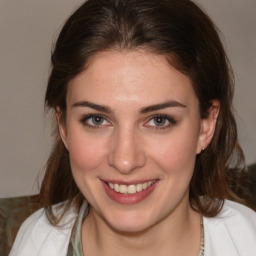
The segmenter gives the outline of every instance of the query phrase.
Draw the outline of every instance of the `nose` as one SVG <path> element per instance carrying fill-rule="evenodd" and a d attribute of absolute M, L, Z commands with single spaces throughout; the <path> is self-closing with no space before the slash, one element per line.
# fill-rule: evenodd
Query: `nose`
<path fill-rule="evenodd" d="M 138 135 L 137 137 L 134 131 L 126 129 L 120 130 L 115 134 L 113 139 L 111 142 L 111 149 L 108 158 L 109 165 L 117 170 L 122 174 L 126 175 L 130 174 L 134 170 L 140 168 L 144 166 L 146 162 L 146 158 L 145 154 L 143 150 L 143 145 L 139 144 Z"/>

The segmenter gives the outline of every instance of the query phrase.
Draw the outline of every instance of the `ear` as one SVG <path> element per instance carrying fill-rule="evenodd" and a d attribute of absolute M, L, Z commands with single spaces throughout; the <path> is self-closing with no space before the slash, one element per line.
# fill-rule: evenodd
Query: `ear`
<path fill-rule="evenodd" d="M 208 146 L 212 139 L 214 134 L 218 116 L 219 115 L 220 107 L 220 102 L 217 100 L 213 100 L 211 103 L 211 107 L 209 108 L 208 117 L 203 119 L 201 119 L 201 126 L 199 138 L 197 148 L 197 152 L 195 153 L 199 154 Z"/>
<path fill-rule="evenodd" d="M 62 140 L 64 144 L 68 151 L 67 135 L 67 130 L 66 125 L 64 121 L 63 115 L 63 111 L 61 110 L 59 106 L 57 106 L 56 109 L 56 118 L 58 126 L 59 133 Z"/>

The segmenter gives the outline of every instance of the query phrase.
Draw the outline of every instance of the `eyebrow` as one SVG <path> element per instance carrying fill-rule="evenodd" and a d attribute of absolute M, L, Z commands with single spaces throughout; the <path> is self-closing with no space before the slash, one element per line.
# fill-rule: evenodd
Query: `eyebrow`
<path fill-rule="evenodd" d="M 72 107 L 88 107 L 96 110 L 99 111 L 110 114 L 112 112 L 110 108 L 104 105 L 100 105 L 86 101 L 80 101 L 82 102 L 77 102 L 72 105 Z"/>
<path fill-rule="evenodd" d="M 186 106 L 176 101 L 171 101 L 173 100 L 165 102 L 158 104 L 152 105 L 145 107 L 141 108 L 139 112 L 142 114 L 144 114 L 155 111 L 171 107 L 177 107 L 186 108 Z M 96 104 L 91 102 L 85 101 L 81 101 L 73 104 L 72 107 L 88 107 L 93 109 L 99 111 L 109 114 L 113 112 L 112 111 L 108 106 Z"/>
<path fill-rule="evenodd" d="M 170 100 L 172 101 L 169 101 L 158 104 L 152 105 L 145 107 L 143 107 L 140 111 L 140 113 L 144 114 L 146 113 L 155 111 L 171 107 L 178 107 L 185 108 L 187 107 L 179 102 L 175 101 Z"/>

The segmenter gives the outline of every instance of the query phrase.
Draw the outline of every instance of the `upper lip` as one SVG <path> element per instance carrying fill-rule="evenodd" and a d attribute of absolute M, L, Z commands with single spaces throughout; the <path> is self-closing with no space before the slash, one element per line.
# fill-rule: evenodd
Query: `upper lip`
<path fill-rule="evenodd" d="M 102 181 L 106 183 L 119 184 L 124 185 L 128 185 L 126 186 L 136 184 L 141 184 L 152 181 L 156 181 L 159 179 L 150 179 L 136 180 L 126 181 L 120 180 L 104 179 L 99 179 Z"/>

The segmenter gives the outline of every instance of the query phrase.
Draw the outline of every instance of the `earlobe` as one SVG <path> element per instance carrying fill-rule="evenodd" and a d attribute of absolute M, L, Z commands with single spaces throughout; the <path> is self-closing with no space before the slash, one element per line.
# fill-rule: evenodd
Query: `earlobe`
<path fill-rule="evenodd" d="M 67 135 L 67 131 L 65 123 L 64 124 L 63 111 L 59 108 L 61 107 L 56 107 L 56 118 L 58 126 L 59 133 L 62 140 L 64 144 L 68 151 Z"/>
<path fill-rule="evenodd" d="M 218 100 L 214 100 L 211 102 L 211 106 L 209 109 L 209 113 L 208 117 L 201 120 L 201 127 L 198 144 L 197 150 L 197 154 L 199 154 L 207 148 L 207 147 L 210 143 L 213 137 L 215 131 L 217 120 L 219 114 L 220 108 L 220 103 Z"/>

